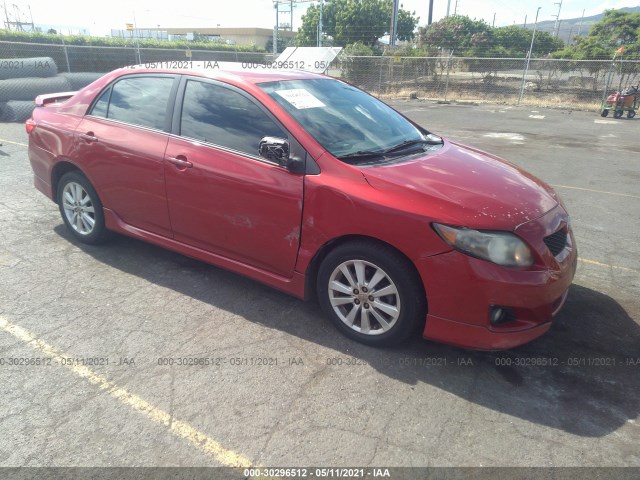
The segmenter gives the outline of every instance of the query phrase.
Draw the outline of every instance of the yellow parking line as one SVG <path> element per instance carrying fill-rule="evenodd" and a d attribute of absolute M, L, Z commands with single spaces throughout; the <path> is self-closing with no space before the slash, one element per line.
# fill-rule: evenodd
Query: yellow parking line
<path fill-rule="evenodd" d="M 4 144 L 5 143 L 27 147 L 28 147 L 28 144 L 6 140 L 4 139 L 0 139 L 0 143 Z"/>
<path fill-rule="evenodd" d="M 112 382 L 84 365 L 71 365 L 63 364 L 75 374 L 104 391 L 126 406 L 138 411 L 151 420 L 169 429 L 173 434 L 184 439 L 199 450 L 212 457 L 217 461 L 225 466 L 232 467 L 249 467 L 253 465 L 249 459 L 237 453 L 225 448 L 218 442 L 187 423 L 175 418 L 170 414 L 156 407 L 147 401 Z M 25 344 L 62 364 L 62 359 L 72 357 L 41 340 L 27 330 L 6 320 L 0 316 L 0 329 L 8 333 Z"/>
<path fill-rule="evenodd" d="M 640 199 L 640 196 L 631 194 L 620 193 L 593 189 L 578 187 L 554 184 L 553 187 L 571 189 L 586 191 L 597 193 L 607 194 L 612 195 L 636 198 Z"/>
<path fill-rule="evenodd" d="M 638 272 L 638 270 L 626 267 L 617 266 L 600 262 L 594 260 L 582 258 L 578 258 L 578 261 L 586 263 L 603 267 L 616 269 L 634 272 Z"/>

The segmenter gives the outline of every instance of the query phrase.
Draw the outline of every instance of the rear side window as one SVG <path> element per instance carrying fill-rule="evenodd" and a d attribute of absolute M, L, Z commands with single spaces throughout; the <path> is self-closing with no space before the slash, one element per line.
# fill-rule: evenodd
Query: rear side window
<path fill-rule="evenodd" d="M 108 88 L 99 98 L 94 105 L 91 112 L 91 115 L 96 116 L 102 117 L 106 118 L 107 116 L 111 88 Z"/>
<path fill-rule="evenodd" d="M 91 114 L 116 120 L 131 124 L 162 130 L 165 125 L 167 106 L 174 80 L 169 77 L 130 77 L 117 81 L 110 90 L 104 92 L 93 107 Z"/>
<path fill-rule="evenodd" d="M 186 85 L 182 111 L 180 130 L 182 136 L 232 149 L 244 153 L 257 156 L 260 140 L 266 136 L 273 136 L 283 138 L 288 137 L 277 124 L 272 120 L 252 101 L 236 91 L 222 86 L 193 80 L 189 80 Z"/>

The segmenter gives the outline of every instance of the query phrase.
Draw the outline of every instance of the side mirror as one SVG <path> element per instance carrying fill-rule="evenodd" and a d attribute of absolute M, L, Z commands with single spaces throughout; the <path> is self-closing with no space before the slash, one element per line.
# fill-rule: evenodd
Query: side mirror
<path fill-rule="evenodd" d="M 259 144 L 259 155 L 262 157 L 274 162 L 290 171 L 291 173 L 302 174 L 305 172 L 305 163 L 304 158 L 299 158 L 295 156 L 290 156 L 289 140 L 277 137 L 263 137 Z"/>
<path fill-rule="evenodd" d="M 287 166 L 289 158 L 289 144 L 286 139 L 275 137 L 263 137 L 259 144 L 259 155 L 265 158 L 275 162 L 284 167 Z"/>

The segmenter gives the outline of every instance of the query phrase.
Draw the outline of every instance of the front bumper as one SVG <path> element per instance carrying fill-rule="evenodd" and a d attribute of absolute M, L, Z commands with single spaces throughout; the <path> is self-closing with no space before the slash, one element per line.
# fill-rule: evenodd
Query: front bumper
<path fill-rule="evenodd" d="M 577 262 L 577 250 L 574 237 L 568 226 L 568 217 L 563 208 L 559 206 L 543 216 L 519 227 L 515 231 L 530 245 L 539 261 L 530 269 L 507 268 L 454 251 L 425 259 L 419 269 L 427 291 L 428 311 L 423 336 L 430 339 L 463 347 L 484 350 L 508 349 L 531 341 L 549 330 L 553 318 L 563 305 L 575 273 Z M 566 247 L 554 257 L 542 239 L 564 227 L 568 233 Z M 513 320 L 499 325 L 494 325 L 490 322 L 489 313 L 491 305 L 506 307 L 513 313 Z"/>

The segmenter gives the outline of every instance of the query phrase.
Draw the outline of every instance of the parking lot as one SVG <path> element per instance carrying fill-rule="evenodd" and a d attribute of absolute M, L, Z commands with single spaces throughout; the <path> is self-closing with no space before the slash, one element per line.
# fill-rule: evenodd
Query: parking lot
<path fill-rule="evenodd" d="M 416 339 L 393 349 L 373 349 L 347 340 L 324 318 L 317 303 L 299 301 L 253 281 L 145 243 L 119 236 L 102 247 L 79 245 L 64 228 L 56 205 L 33 188 L 23 124 L 0 124 L 0 403 L 0 466 L 261 466 L 324 467 L 640 466 L 640 187 L 640 119 L 607 120 L 592 112 L 465 104 L 446 105 L 416 100 L 398 100 L 389 103 L 431 131 L 507 158 L 555 186 L 571 214 L 579 250 L 578 272 L 566 304 L 549 333 L 528 345 L 505 352 L 474 352 Z"/>

